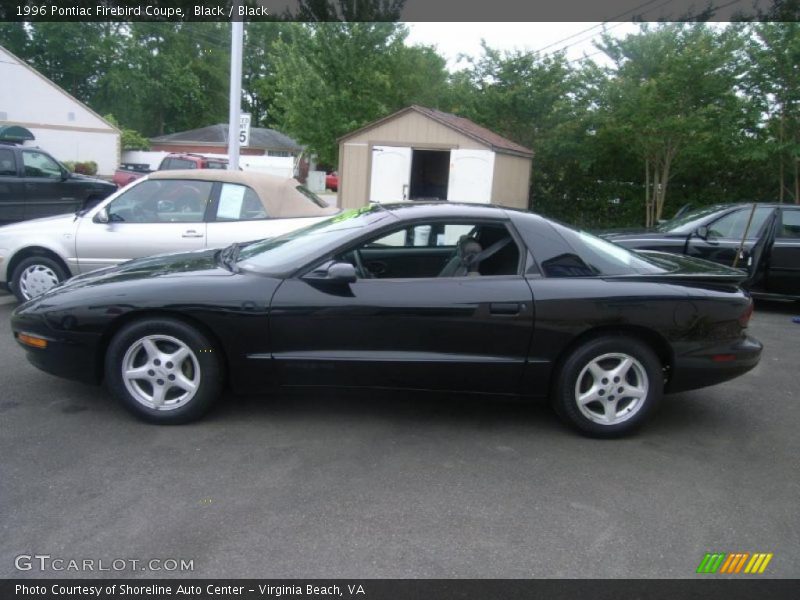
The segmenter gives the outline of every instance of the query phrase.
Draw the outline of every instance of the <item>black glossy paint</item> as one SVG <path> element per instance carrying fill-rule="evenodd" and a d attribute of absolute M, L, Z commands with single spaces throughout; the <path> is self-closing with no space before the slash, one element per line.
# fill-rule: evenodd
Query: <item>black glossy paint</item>
<path fill-rule="evenodd" d="M 758 203 L 759 210 L 774 212 L 774 222 L 769 219 L 760 227 L 749 232 L 742 247 L 742 236 L 719 236 L 703 237 L 697 233 L 704 227 L 709 228 L 721 219 L 738 211 L 745 217 L 749 216 L 753 204 L 732 204 L 710 207 L 695 219 L 691 219 L 671 230 L 668 222 L 666 227 L 662 225 L 663 231 L 619 232 L 604 233 L 603 237 L 627 248 L 638 250 L 654 250 L 690 256 L 716 262 L 723 265 L 732 266 L 741 246 L 742 251 L 736 265 L 749 272 L 750 277 L 743 284 L 756 295 L 777 295 L 800 298 L 800 233 L 783 226 L 786 214 L 800 209 L 790 205 Z M 753 264 L 753 253 L 761 237 L 765 239 L 766 247 L 758 264 Z"/>
<path fill-rule="evenodd" d="M 562 359 L 587 336 L 619 332 L 646 340 L 663 360 L 669 391 L 699 387 L 736 376 L 754 367 L 760 356 L 761 344 L 747 337 L 738 319 L 750 308 L 750 298 L 736 285 L 742 273 L 693 259 L 666 256 L 669 268 L 652 268 L 649 272 L 575 276 L 580 270 L 552 269 L 553 260 L 569 256 L 572 264 L 587 256 L 565 232 L 537 215 L 492 207 L 445 204 L 382 207 L 386 217 L 364 216 L 365 227 L 347 228 L 336 246 L 327 245 L 299 260 L 293 272 L 232 271 L 221 264 L 219 251 L 211 250 L 134 260 L 120 266 L 81 276 L 18 308 L 12 317 L 13 331 L 35 333 L 51 340 L 47 350 L 27 349 L 31 361 L 42 369 L 67 377 L 99 382 L 107 343 L 121 326 L 133 319 L 164 314 L 184 319 L 208 333 L 224 357 L 230 386 L 238 392 L 259 393 L 274 385 L 328 385 L 413 388 L 546 396 Z M 407 279 L 360 279 L 350 284 L 316 279 L 310 274 L 355 244 L 405 225 L 458 219 L 505 226 L 521 250 L 520 271 L 518 275 Z M 716 362 L 714 355 L 733 355 L 732 361 Z"/>

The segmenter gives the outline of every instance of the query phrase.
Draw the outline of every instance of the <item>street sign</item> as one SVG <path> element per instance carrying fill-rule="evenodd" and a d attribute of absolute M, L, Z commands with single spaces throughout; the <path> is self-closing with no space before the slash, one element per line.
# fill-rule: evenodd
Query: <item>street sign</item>
<path fill-rule="evenodd" d="M 249 145 L 250 133 L 251 115 L 246 113 L 241 113 L 240 117 L 239 140 L 241 146 L 245 147 Z"/>

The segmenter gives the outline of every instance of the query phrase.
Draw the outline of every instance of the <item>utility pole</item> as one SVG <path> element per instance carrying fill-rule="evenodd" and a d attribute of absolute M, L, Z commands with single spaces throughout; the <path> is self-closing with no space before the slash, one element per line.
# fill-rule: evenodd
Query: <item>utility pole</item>
<path fill-rule="evenodd" d="M 240 17 L 234 15 L 232 23 L 230 78 L 230 93 L 228 139 L 229 170 L 239 170 L 240 145 L 239 135 L 241 108 L 241 89 L 243 42 L 243 22 Z M 234 13 L 236 13 L 239 2 L 234 2 Z"/>

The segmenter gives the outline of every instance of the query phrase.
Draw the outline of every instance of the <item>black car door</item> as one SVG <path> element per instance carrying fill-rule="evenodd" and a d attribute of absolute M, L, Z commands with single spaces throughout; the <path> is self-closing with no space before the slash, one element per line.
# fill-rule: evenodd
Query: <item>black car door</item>
<path fill-rule="evenodd" d="M 368 263 L 383 263 L 384 272 L 363 274 L 355 283 L 333 285 L 303 277 L 288 279 L 278 289 L 272 301 L 270 328 L 274 364 L 284 384 L 362 386 L 491 392 L 516 392 L 524 369 L 533 326 L 533 305 L 530 287 L 520 272 L 520 258 L 525 252 L 504 222 L 489 226 L 493 233 L 512 237 L 512 242 L 481 264 L 482 273 L 437 276 L 445 262 L 437 254 L 447 249 L 451 258 L 455 252 L 455 240 L 475 225 L 458 224 L 451 235 L 437 234 L 435 246 L 430 246 L 430 260 L 436 264 L 436 274 L 426 267 L 412 274 L 404 250 L 419 258 L 421 247 L 399 246 L 391 257 L 385 239 L 360 243 L 354 248 L 343 249 L 337 260 L 348 260 L 356 249 L 368 252 L 382 246 L 381 257 L 359 257 L 365 271 Z M 498 244 L 487 237 L 483 243 L 484 249 L 497 248 Z M 402 268 L 405 272 L 399 277 L 392 276 L 391 271 Z M 391 234 L 403 240 L 402 229 Z"/>
<path fill-rule="evenodd" d="M 46 154 L 40 151 L 31 149 L 22 151 L 23 180 L 25 192 L 25 205 L 24 216 L 25 220 L 59 214 L 73 212 L 80 208 L 82 203 L 80 196 L 81 190 L 79 185 L 71 185 L 65 179 L 66 174 L 58 163 Z"/>
<path fill-rule="evenodd" d="M 7 223 L 19 221 L 24 218 L 24 190 L 22 180 L 19 175 L 15 157 L 14 149 L 0 147 L 0 223 Z"/>
<path fill-rule="evenodd" d="M 742 238 L 745 238 L 742 254 L 737 262 L 740 266 L 745 267 L 751 250 L 758 239 L 766 220 L 773 210 L 771 207 L 760 206 L 756 208 L 748 227 L 752 210 L 752 206 L 743 206 L 724 215 L 712 221 L 705 226 L 705 230 L 702 234 L 696 233 L 692 234 L 687 242 L 687 254 L 693 256 L 720 263 L 729 266 L 733 264 L 742 242 Z"/>
<path fill-rule="evenodd" d="M 767 282 L 767 291 L 773 293 L 800 296 L 800 208 L 788 207 L 781 209 L 781 219 L 770 254 Z"/>

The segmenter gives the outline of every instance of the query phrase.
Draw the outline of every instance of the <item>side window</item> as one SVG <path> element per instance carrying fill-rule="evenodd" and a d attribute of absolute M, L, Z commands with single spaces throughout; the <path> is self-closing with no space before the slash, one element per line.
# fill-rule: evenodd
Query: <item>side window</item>
<path fill-rule="evenodd" d="M 462 236 L 468 236 L 476 229 L 476 225 L 454 224 L 423 224 L 396 231 L 371 242 L 370 247 L 455 247 Z"/>
<path fill-rule="evenodd" d="M 726 238 L 741 239 L 745 232 L 751 212 L 751 208 L 739 210 L 724 216 L 712 223 L 709 227 L 709 236 Z M 755 212 L 747 234 L 747 238 L 756 238 L 765 221 L 773 209 L 766 207 L 758 207 Z"/>
<path fill-rule="evenodd" d="M 360 278 L 367 279 L 432 278 L 449 277 L 518 275 L 520 266 L 520 248 L 504 224 L 474 223 L 470 224 L 460 223 L 449 224 L 436 222 L 399 229 L 364 242 L 340 255 L 337 260 L 349 262 L 355 266 Z"/>
<path fill-rule="evenodd" d="M 263 204 L 256 193 L 249 187 L 237 184 L 222 183 L 215 219 L 217 221 L 231 221 L 267 219 L 268 215 Z"/>
<path fill-rule="evenodd" d="M 782 212 L 782 225 L 778 237 L 783 238 L 800 239 L 800 210 L 784 209 Z"/>
<path fill-rule="evenodd" d="M 144 223 L 181 222 L 200 222 L 204 220 L 205 211 L 213 184 L 211 182 L 188 180 L 148 180 L 134 186 L 116 198 L 107 206 L 110 222 Z"/>
<path fill-rule="evenodd" d="M 13 151 L 9 149 L 0 149 L 0 176 L 16 176 L 17 174 L 16 165 Z"/>
<path fill-rule="evenodd" d="M 172 158 L 165 159 L 160 168 L 160 170 L 169 170 L 188 169 L 192 169 L 196 168 L 196 164 L 192 161 L 184 159 Z"/>
<path fill-rule="evenodd" d="M 60 179 L 62 175 L 61 167 L 50 157 L 40 152 L 32 151 L 25 151 L 22 153 L 25 176 L 30 177 L 39 177 L 56 178 Z"/>

